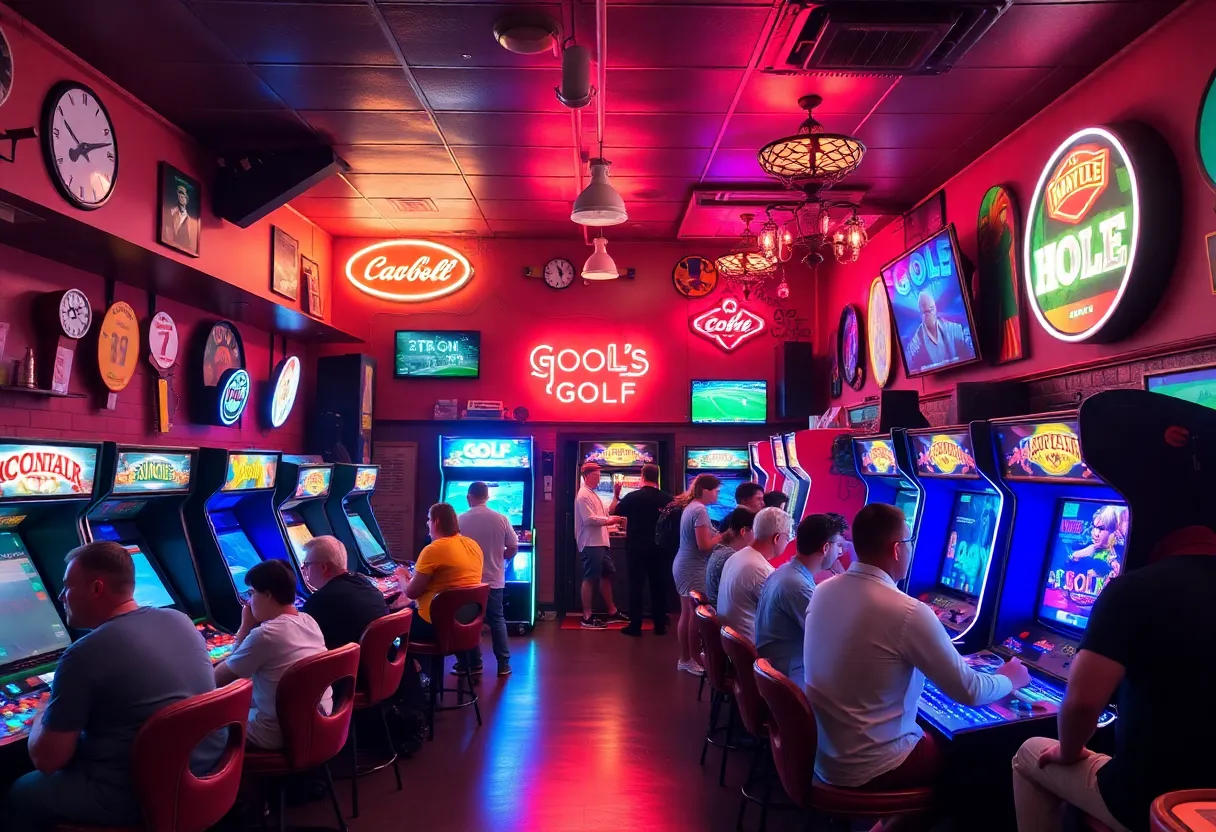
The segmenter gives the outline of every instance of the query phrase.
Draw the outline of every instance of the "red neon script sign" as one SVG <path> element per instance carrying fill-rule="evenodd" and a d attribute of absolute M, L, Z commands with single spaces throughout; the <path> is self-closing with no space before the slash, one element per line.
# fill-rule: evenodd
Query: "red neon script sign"
<path fill-rule="evenodd" d="M 651 367 L 645 350 L 630 344 L 607 343 L 603 345 L 585 349 L 561 348 L 548 344 L 539 344 L 530 351 L 531 376 L 545 380 L 544 392 L 561 404 L 587 404 L 620 405 L 625 404 L 638 393 L 636 379 L 647 375 Z"/>
<path fill-rule="evenodd" d="M 740 306 L 734 297 L 725 297 L 718 306 L 691 318 L 689 323 L 692 330 L 703 337 L 715 343 L 724 351 L 731 352 L 748 340 L 762 333 L 765 328 L 765 322 L 762 317 Z"/>
<path fill-rule="evenodd" d="M 420 240 L 394 240 L 373 244 L 358 251 L 348 259 L 345 270 L 348 281 L 360 291 L 383 300 L 412 303 L 436 299 L 456 292 L 472 279 L 473 269 L 467 258 L 458 251 L 440 243 Z"/>

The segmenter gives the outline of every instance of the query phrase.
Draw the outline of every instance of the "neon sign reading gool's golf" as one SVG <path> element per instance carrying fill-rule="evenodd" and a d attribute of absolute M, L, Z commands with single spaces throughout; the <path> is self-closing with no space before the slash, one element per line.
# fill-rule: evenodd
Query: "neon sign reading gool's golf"
<path fill-rule="evenodd" d="M 631 380 L 646 376 L 650 369 L 650 363 L 646 356 L 646 351 L 629 343 L 622 344 L 608 343 L 602 349 L 597 347 L 582 350 L 559 348 L 549 344 L 542 344 L 533 348 L 530 354 L 531 376 L 546 380 L 545 392 L 561 403 L 568 404 L 574 403 L 615 405 L 624 404 L 638 393 L 636 382 Z"/>

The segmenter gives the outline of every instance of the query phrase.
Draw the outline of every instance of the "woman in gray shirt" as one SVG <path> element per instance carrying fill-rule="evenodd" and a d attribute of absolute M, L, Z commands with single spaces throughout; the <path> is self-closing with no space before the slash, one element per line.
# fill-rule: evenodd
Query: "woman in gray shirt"
<path fill-rule="evenodd" d="M 714 532 L 706 506 L 717 503 L 722 482 L 714 475 L 702 474 L 695 478 L 690 489 L 675 499 L 684 505 L 680 521 L 680 545 L 673 563 L 673 575 L 681 600 L 681 609 L 677 629 L 680 651 L 678 669 L 700 676 L 704 671 L 697 660 L 697 631 L 694 622 L 696 604 L 688 594 L 694 590 L 704 592 L 706 563 L 709 554 L 721 540 L 721 535 Z"/>

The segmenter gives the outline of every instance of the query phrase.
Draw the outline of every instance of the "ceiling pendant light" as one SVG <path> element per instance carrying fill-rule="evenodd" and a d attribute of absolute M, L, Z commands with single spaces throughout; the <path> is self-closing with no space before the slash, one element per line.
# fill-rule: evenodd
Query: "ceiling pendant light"
<path fill-rule="evenodd" d="M 597 158 L 590 161 L 591 181 L 575 201 L 571 215 L 572 221 L 580 225 L 598 227 L 618 225 L 627 221 L 628 216 L 624 200 L 608 180 L 608 169 L 611 163 L 603 158 Z"/>
<path fill-rule="evenodd" d="M 777 261 L 766 256 L 762 252 L 756 236 L 750 229 L 750 223 L 755 218 L 753 214 L 747 213 L 740 216 L 745 225 L 736 250 L 717 259 L 715 265 L 720 276 L 743 291 L 745 297 L 750 297 L 750 292 L 775 273 Z"/>
<path fill-rule="evenodd" d="M 777 140 L 766 145 L 758 153 L 759 166 L 769 175 L 779 180 L 788 188 L 815 189 L 838 182 L 856 170 L 866 151 L 864 144 L 849 135 L 825 133 L 823 126 L 813 117 L 812 110 L 823 102 L 819 95 L 807 95 L 799 99 L 799 106 L 808 113 L 797 134 Z"/>
<path fill-rule="evenodd" d="M 581 274 L 584 280 L 597 281 L 614 280 L 620 276 L 615 263 L 611 256 L 606 252 L 607 239 L 601 236 L 592 240 L 595 250 L 585 262 Z"/>

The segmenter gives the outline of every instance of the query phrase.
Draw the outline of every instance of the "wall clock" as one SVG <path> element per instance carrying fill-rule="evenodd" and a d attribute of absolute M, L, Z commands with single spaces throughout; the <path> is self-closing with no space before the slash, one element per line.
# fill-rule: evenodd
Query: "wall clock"
<path fill-rule="evenodd" d="M 89 330 L 91 323 L 92 312 L 90 303 L 82 291 L 73 288 L 63 292 L 58 302 L 58 321 L 60 329 L 66 337 L 77 340 L 83 337 Z"/>
<path fill-rule="evenodd" d="M 864 384 L 864 371 L 861 354 L 861 325 L 857 307 L 851 304 L 844 307 L 841 314 L 838 338 L 839 338 L 838 348 L 840 371 L 843 382 L 855 390 L 860 390 Z"/>
<path fill-rule="evenodd" d="M 111 119 L 104 105 L 87 86 L 71 81 L 56 84 L 48 94 L 44 103 L 41 127 L 43 154 L 52 183 L 70 204 L 84 210 L 92 210 L 103 206 L 112 194 L 117 181 L 119 160 L 117 139 Z"/>
<path fill-rule="evenodd" d="M 0 30 L 0 105 L 4 104 L 12 88 L 13 82 L 13 64 L 12 51 L 2 28 Z"/>
<path fill-rule="evenodd" d="M 546 264 L 543 270 L 543 277 L 547 286 L 556 289 L 564 289 L 572 284 L 575 274 L 574 265 L 569 261 L 562 258 L 555 258 Z"/>
<path fill-rule="evenodd" d="M 706 296 L 716 288 L 718 281 L 718 273 L 713 261 L 696 255 L 690 255 L 680 260 L 673 269 L 672 276 L 673 283 L 677 291 L 686 298 L 695 299 Z"/>

